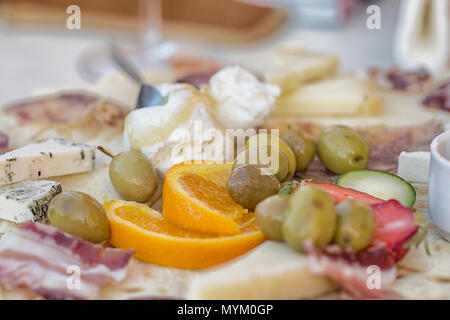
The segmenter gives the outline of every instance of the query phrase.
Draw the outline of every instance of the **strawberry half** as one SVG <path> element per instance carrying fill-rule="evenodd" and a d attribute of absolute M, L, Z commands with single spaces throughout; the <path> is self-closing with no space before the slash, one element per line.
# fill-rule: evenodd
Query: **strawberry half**
<path fill-rule="evenodd" d="M 384 243 L 388 249 L 394 253 L 395 261 L 401 260 L 409 249 L 404 244 L 414 235 L 415 235 L 419 228 L 416 221 L 415 211 L 403 206 L 396 200 L 392 199 L 384 202 L 371 205 L 375 215 L 376 221 L 376 228 L 374 237 L 372 241 L 372 246 L 380 242 Z"/>

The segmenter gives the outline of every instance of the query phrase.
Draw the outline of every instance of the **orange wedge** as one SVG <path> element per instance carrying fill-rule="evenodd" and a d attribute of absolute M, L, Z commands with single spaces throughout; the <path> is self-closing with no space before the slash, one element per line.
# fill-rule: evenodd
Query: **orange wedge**
<path fill-rule="evenodd" d="M 200 269 L 210 267 L 225 262 L 250 250 L 265 240 L 263 233 L 257 228 L 254 222 L 247 226 L 247 231 L 235 236 L 220 236 L 195 232 L 182 229 L 166 221 L 160 214 L 144 204 L 118 200 L 104 202 L 104 208 L 110 223 L 110 237 L 109 241 L 113 246 L 125 249 L 135 249 L 135 257 L 144 261 L 165 266 L 189 269 Z"/>
<path fill-rule="evenodd" d="M 170 168 L 167 173 L 164 181 L 162 213 L 165 218 L 172 223 L 180 227 L 191 230 L 202 232 L 226 235 L 231 235 L 240 234 L 246 227 L 249 223 L 255 219 L 255 215 L 233 201 L 229 195 L 226 185 L 232 166 L 231 164 L 199 163 L 181 163 Z"/>

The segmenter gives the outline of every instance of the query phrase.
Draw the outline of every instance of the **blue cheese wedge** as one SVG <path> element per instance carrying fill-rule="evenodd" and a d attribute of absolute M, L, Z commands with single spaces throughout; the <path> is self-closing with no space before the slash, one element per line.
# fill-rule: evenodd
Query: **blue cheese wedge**
<path fill-rule="evenodd" d="M 48 205 L 53 197 L 62 192 L 62 188 L 60 182 L 41 180 L 33 180 L 31 181 L 24 181 L 8 185 L 0 186 L 0 219 L 8 222 L 17 223 L 21 223 L 26 221 L 47 222 L 47 213 Z"/>
<path fill-rule="evenodd" d="M 70 142 L 60 139 L 51 139 L 44 142 L 29 145 L 4 154 L 0 155 L 0 184 L 8 184 L 20 181 L 58 176 L 85 172 L 93 170 L 95 165 L 95 148 L 87 145 Z"/>

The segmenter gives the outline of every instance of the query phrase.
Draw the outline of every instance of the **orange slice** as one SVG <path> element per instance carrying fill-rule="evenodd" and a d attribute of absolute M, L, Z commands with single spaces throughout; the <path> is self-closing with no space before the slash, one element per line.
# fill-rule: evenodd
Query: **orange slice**
<path fill-rule="evenodd" d="M 165 266 L 189 269 L 198 269 L 210 267 L 227 261 L 248 251 L 265 240 L 263 233 L 256 227 L 255 222 L 247 226 L 247 231 L 235 236 L 220 236 L 195 232 L 182 229 L 166 221 L 160 214 L 144 204 L 118 200 L 105 202 L 104 208 L 110 223 L 110 237 L 109 241 L 113 246 L 125 249 L 135 249 L 135 257 L 144 261 Z"/>
<path fill-rule="evenodd" d="M 246 226 L 255 219 L 254 213 L 250 213 L 240 205 L 236 204 L 229 195 L 226 185 L 232 166 L 231 164 L 199 163 L 181 163 L 170 168 L 167 173 L 164 181 L 162 213 L 165 218 L 172 223 L 180 227 L 201 232 L 211 233 L 225 235 L 233 235 L 238 234 L 245 230 Z"/>

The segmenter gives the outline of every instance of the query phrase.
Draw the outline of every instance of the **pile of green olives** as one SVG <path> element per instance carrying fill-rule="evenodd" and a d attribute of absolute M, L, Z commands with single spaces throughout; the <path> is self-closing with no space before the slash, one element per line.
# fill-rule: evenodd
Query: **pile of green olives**
<path fill-rule="evenodd" d="M 101 243 L 109 238 L 109 223 L 105 213 L 101 204 L 97 201 L 85 193 L 73 191 L 67 191 L 57 195 L 50 201 L 47 213 L 50 223 L 62 231 L 66 232 L 79 237 L 87 241 L 95 243 Z"/>
<path fill-rule="evenodd" d="M 151 164 L 139 150 L 130 150 L 111 157 L 112 158 L 109 169 L 110 180 L 114 188 L 124 200 L 140 202 L 145 202 L 149 200 L 157 188 L 157 182 L 152 164 Z"/>
<path fill-rule="evenodd" d="M 333 242 L 346 249 L 356 252 L 364 249 L 371 243 L 375 230 L 375 216 L 371 207 L 362 201 L 356 200 L 346 200 L 334 206 L 333 200 L 329 194 L 319 187 L 311 185 L 302 186 L 290 195 L 273 195 L 258 204 L 255 209 L 257 224 L 269 240 L 284 241 L 299 252 L 305 252 L 305 246 L 308 242 L 316 248 L 320 249 Z"/>
<path fill-rule="evenodd" d="M 236 157 L 232 167 L 232 172 L 229 177 L 227 183 L 228 192 L 232 199 L 237 203 L 248 209 L 253 210 L 259 202 L 272 195 L 277 193 L 281 187 L 280 183 L 291 179 L 295 173 L 296 163 L 295 155 L 289 146 L 281 140 L 278 136 L 266 134 L 260 134 L 252 137 L 247 141 L 245 150 Z"/>
<path fill-rule="evenodd" d="M 237 156 L 234 162 L 233 168 L 246 164 L 250 164 L 265 168 L 281 182 L 287 181 L 291 179 L 295 173 L 296 165 L 295 155 L 290 147 L 282 140 L 278 136 L 270 134 L 260 134 L 253 136 L 248 140 L 244 151 Z"/>
<path fill-rule="evenodd" d="M 333 126 L 324 130 L 319 137 L 317 144 L 317 152 L 321 161 L 327 169 L 334 173 L 339 174 L 354 170 L 365 168 L 370 158 L 370 149 L 368 144 L 359 133 L 349 127 L 343 126 Z"/>

